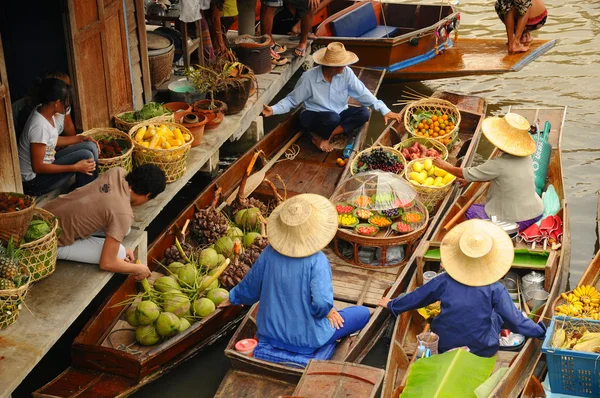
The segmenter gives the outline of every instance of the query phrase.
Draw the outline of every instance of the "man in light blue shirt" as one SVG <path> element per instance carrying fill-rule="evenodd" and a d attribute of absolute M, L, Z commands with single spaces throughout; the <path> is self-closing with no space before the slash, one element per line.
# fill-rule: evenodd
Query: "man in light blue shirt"
<path fill-rule="evenodd" d="M 291 93 L 272 107 L 264 105 L 263 116 L 268 117 L 272 115 L 285 114 L 303 103 L 304 109 L 300 116 L 300 123 L 303 130 L 318 134 L 313 136 L 313 141 L 321 150 L 329 152 L 334 149 L 329 141 L 335 136 L 343 133 L 350 134 L 355 129 L 361 126 L 369 119 L 370 113 L 367 107 L 371 107 L 384 115 L 385 123 L 392 118 L 400 122 L 400 115 L 391 111 L 382 101 L 377 99 L 365 86 L 348 66 L 357 62 L 358 58 L 355 53 L 345 50 L 343 43 L 333 42 L 313 55 L 314 61 L 320 65 L 304 73 Z M 361 103 L 363 107 L 348 107 L 348 101 L 349 96 Z"/>

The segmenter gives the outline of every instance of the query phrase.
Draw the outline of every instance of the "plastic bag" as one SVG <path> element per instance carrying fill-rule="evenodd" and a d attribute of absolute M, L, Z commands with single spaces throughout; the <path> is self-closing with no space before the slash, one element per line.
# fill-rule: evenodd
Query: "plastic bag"
<path fill-rule="evenodd" d="M 540 220 L 536 224 L 539 226 L 543 220 L 549 216 L 556 215 L 561 208 L 560 198 L 558 196 L 554 187 L 551 183 L 547 189 L 542 196 L 542 201 L 544 205 L 544 211 L 542 216 Z"/>

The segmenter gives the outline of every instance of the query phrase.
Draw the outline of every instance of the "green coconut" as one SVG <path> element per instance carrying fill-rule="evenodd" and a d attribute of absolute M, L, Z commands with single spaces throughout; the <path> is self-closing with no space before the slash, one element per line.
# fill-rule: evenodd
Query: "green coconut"
<path fill-rule="evenodd" d="M 229 293 L 226 289 L 220 288 L 214 288 L 216 289 L 209 290 L 206 296 L 209 299 L 217 306 L 228 299 L 229 299 Z"/>
<path fill-rule="evenodd" d="M 189 312 L 191 305 L 190 301 L 187 295 L 183 293 L 175 291 L 163 293 L 163 307 L 165 312 L 169 312 L 174 314 L 180 317 L 184 315 Z"/>
<path fill-rule="evenodd" d="M 190 322 L 185 318 L 180 318 L 179 331 L 180 332 L 182 332 L 187 329 L 191 326 Z"/>
<path fill-rule="evenodd" d="M 137 305 L 131 305 L 127 310 L 125 314 L 125 318 L 126 320 L 131 326 L 135 327 L 139 326 L 139 323 L 137 319 L 136 313 Z"/>
<path fill-rule="evenodd" d="M 218 256 L 218 260 L 217 262 L 218 266 L 222 265 L 225 261 L 226 259 L 224 255 L 220 254 Z"/>
<path fill-rule="evenodd" d="M 243 223 L 245 219 L 247 211 L 247 209 L 242 209 L 238 211 L 237 211 L 234 216 L 234 222 L 239 228 L 243 228 Z"/>
<path fill-rule="evenodd" d="M 193 307 L 195 315 L 201 317 L 208 317 L 211 313 L 215 311 L 216 307 L 214 303 L 210 299 L 203 297 L 204 298 L 197 299 L 194 303 Z"/>
<path fill-rule="evenodd" d="M 158 334 L 163 337 L 169 337 L 173 336 L 179 332 L 180 320 L 178 316 L 172 313 L 168 312 L 164 312 L 159 315 L 156 321 L 155 327 Z"/>
<path fill-rule="evenodd" d="M 172 290 L 180 290 L 181 288 L 175 277 L 171 276 L 164 276 L 156 279 L 154 283 L 154 289 L 160 292 L 166 292 Z"/>
<path fill-rule="evenodd" d="M 243 231 L 239 228 L 235 227 L 233 227 L 229 229 L 226 236 L 230 237 L 233 240 L 235 240 L 235 238 L 242 238 L 244 235 Z"/>
<path fill-rule="evenodd" d="M 197 269 L 193 264 L 189 263 L 179 270 L 178 275 L 178 279 L 181 284 L 191 287 L 194 283 L 197 278 Z"/>
<path fill-rule="evenodd" d="M 136 316 L 139 324 L 144 326 L 152 324 L 156 320 L 160 314 L 160 309 L 157 304 L 151 301 L 142 301 L 137 305 L 136 312 Z"/>
<path fill-rule="evenodd" d="M 180 262 L 174 262 L 170 264 L 169 264 L 167 268 L 172 275 L 177 275 L 179 270 L 180 269 L 184 267 L 184 264 Z"/>
<path fill-rule="evenodd" d="M 199 264 L 206 267 L 210 269 L 215 268 L 218 264 L 218 254 L 216 250 L 212 248 L 208 248 L 201 251 L 199 259 Z"/>
<path fill-rule="evenodd" d="M 244 247 L 247 248 L 252 245 L 255 241 L 257 239 L 261 237 L 261 234 L 256 232 L 249 232 L 244 236 L 243 243 Z"/>
<path fill-rule="evenodd" d="M 149 346 L 157 344 L 160 340 L 160 337 L 155 329 L 154 325 L 150 324 L 149 325 L 145 325 L 137 327 L 135 334 L 135 338 L 137 342 L 145 346 Z"/>
<path fill-rule="evenodd" d="M 214 280 L 205 290 L 209 291 L 210 290 L 219 288 L 219 283 L 218 278 Z M 207 275 L 198 280 L 198 286 L 202 286 L 205 281 L 209 279 L 211 279 L 211 275 Z"/>
<path fill-rule="evenodd" d="M 234 245 L 233 240 L 229 237 L 225 236 L 218 239 L 215 243 L 215 249 L 218 254 L 222 254 L 223 256 L 228 257 L 233 253 L 233 249 Z"/>
<path fill-rule="evenodd" d="M 238 227 L 245 231 L 258 231 L 260 228 L 260 216 L 261 214 L 259 209 L 255 207 L 239 210 L 235 215 L 235 222 Z"/>

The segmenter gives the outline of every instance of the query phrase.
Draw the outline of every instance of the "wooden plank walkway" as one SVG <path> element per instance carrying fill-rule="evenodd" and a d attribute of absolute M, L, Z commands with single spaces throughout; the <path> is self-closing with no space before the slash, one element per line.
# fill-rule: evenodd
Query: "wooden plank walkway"
<path fill-rule="evenodd" d="M 94 265 L 62 261 L 57 264 L 57 270 L 49 277 L 35 284 L 29 292 L 17 323 L 0 332 L 0 397 L 8 397 L 77 318 L 108 282 L 112 279 L 113 273 L 103 271 Z M 258 94 L 250 98 L 243 111 L 235 115 L 227 116 L 218 129 L 205 133 L 202 144 L 198 148 L 193 148 L 187 161 L 187 170 L 183 177 L 174 183 L 168 184 L 166 190 L 154 200 L 134 211 L 135 218 L 131 233 L 125 239 L 123 243 L 126 247 L 139 249 L 137 255 L 142 262 L 146 262 L 147 236 L 145 230 L 164 207 L 186 184 L 219 150 L 226 141 L 239 139 L 261 113 L 264 103 L 270 103 L 303 63 L 306 58 L 295 58 L 285 66 L 274 68 L 271 73 L 257 76 L 258 84 Z M 278 41 L 292 49 L 298 44 L 285 39 L 283 35 Z"/>

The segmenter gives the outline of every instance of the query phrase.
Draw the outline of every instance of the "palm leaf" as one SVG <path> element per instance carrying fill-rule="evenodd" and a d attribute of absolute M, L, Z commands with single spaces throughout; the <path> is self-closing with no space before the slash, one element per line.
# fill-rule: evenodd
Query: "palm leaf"
<path fill-rule="evenodd" d="M 460 349 L 417 360 L 410 368 L 405 389 L 400 398 L 415 398 L 428 397 L 435 398 L 448 397 L 475 398 L 475 389 L 488 379 L 496 363 L 496 357 L 487 358 L 479 357 L 464 350 Z"/>

